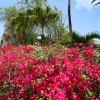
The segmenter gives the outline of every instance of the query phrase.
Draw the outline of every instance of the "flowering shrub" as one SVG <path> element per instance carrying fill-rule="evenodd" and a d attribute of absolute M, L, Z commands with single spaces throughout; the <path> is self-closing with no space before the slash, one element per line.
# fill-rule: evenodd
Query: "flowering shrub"
<path fill-rule="evenodd" d="M 100 66 L 100 50 L 97 50 L 100 48 L 97 48 L 94 52 L 94 53 L 93 57 L 96 62 L 97 65 Z"/>
<path fill-rule="evenodd" d="M 82 48 L 78 47 L 78 43 L 76 47 L 77 48 L 71 48 L 73 47 L 67 49 L 65 48 L 61 49 L 57 49 L 54 47 L 46 46 L 44 47 L 35 45 L 33 46 L 29 45 L 29 46 L 24 45 L 19 47 L 15 48 L 11 45 L 8 47 L 4 46 L 1 48 L 0 59 L 0 100 L 97 100 L 95 99 L 100 100 L 100 66 L 97 65 L 93 57 L 94 50 L 91 46 L 92 44 L 88 47 L 83 46 Z"/>

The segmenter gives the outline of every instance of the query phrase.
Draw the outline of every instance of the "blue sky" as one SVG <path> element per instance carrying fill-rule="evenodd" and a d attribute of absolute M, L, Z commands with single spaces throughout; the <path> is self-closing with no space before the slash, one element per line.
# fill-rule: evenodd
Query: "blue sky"
<path fill-rule="evenodd" d="M 92 5 L 96 4 L 99 0 L 98 0 L 91 5 L 89 5 L 92 0 L 71 0 L 71 11 L 72 25 L 72 29 L 82 35 L 86 35 L 88 33 L 96 31 L 100 32 L 100 5 L 94 6 Z M 63 19 L 65 19 L 66 16 L 66 20 L 65 25 L 68 25 L 68 0 L 48 0 L 48 3 L 52 9 L 55 5 L 58 9 L 58 10 L 62 12 Z M 3 6 L 1 7 L 6 7 L 10 5 L 14 5 L 13 4 L 17 3 L 17 0 L 0 0 L 0 7 Z M 0 24 L 0 36 L 1 38 L 4 31 L 4 23 L 1 24 L 1 21 Z"/>

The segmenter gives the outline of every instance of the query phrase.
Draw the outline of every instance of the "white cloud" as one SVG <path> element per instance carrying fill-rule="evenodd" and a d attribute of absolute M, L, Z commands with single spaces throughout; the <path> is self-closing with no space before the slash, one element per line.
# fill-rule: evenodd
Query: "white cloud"
<path fill-rule="evenodd" d="M 100 0 L 98 0 L 91 5 L 90 4 L 92 0 L 75 0 L 77 3 L 76 8 L 79 9 L 83 7 L 88 8 L 86 9 L 91 10 L 91 8 L 93 5 L 94 4 L 95 4 L 100 1 Z"/>

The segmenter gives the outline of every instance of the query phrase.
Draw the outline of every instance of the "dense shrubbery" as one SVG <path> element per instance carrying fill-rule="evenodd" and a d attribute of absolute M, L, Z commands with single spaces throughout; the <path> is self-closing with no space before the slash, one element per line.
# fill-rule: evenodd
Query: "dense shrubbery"
<path fill-rule="evenodd" d="M 29 46 L 24 45 L 16 48 L 10 45 L 9 47 L 4 46 L 1 48 L 0 59 L 0 99 L 5 100 L 5 99 L 10 100 L 100 100 L 100 66 L 98 66 L 98 62 L 93 58 L 97 55 L 94 53 L 94 49 L 91 47 L 91 43 L 89 48 L 81 45 L 83 44 L 75 44 L 78 45 L 74 48 L 70 47 L 71 48 L 58 47 L 60 48 L 47 46 L 43 47 L 42 47 L 40 43 L 39 46 L 35 45 L 33 46 L 29 45 Z"/>

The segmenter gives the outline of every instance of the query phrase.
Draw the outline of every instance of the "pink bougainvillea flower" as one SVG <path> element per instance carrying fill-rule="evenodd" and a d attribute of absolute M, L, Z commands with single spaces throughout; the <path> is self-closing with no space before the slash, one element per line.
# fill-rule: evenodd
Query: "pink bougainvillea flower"
<path fill-rule="evenodd" d="M 11 98 L 15 97 L 14 96 L 13 92 L 11 95 Z"/>
<path fill-rule="evenodd" d="M 73 100 L 76 100 L 77 96 L 78 95 L 73 95 Z"/>
<path fill-rule="evenodd" d="M 94 43 L 90 43 L 90 46 L 95 45 Z"/>
<path fill-rule="evenodd" d="M 24 100 L 24 98 L 22 98 L 19 100 Z"/>
<path fill-rule="evenodd" d="M 82 50 L 87 48 L 84 46 L 83 45 Z"/>
<path fill-rule="evenodd" d="M 100 100 L 100 96 L 99 94 L 98 100 Z"/>
<path fill-rule="evenodd" d="M 68 46 L 69 47 L 72 45 L 69 43 Z"/>
<path fill-rule="evenodd" d="M 80 46 L 84 43 L 79 43 L 79 47 Z"/>
<path fill-rule="evenodd" d="M 39 45 L 36 48 L 34 45 L 33 49 L 30 47 L 28 47 L 25 45 L 15 48 L 12 46 L 6 47 L 2 48 L 0 56 L 0 87 L 3 88 L 2 94 L 5 94 L 1 96 L 1 92 L 0 95 L 0 100 L 11 100 L 15 99 L 22 100 L 26 99 L 33 100 L 43 98 L 41 99 L 58 100 L 81 100 L 79 99 L 85 100 L 85 94 L 89 95 L 89 96 L 90 100 L 94 100 L 94 97 L 88 94 L 88 92 L 87 91 L 99 93 L 100 77 L 100 68 L 96 63 L 95 59 L 93 58 L 93 54 L 94 50 L 91 46 L 87 47 L 83 46 L 81 51 L 80 53 L 81 48 L 77 46 L 74 48 L 69 48 L 59 49 L 59 50 L 54 47 L 52 49 L 50 46 L 40 47 L 41 51 L 37 55 L 36 50 L 36 49 Z M 50 52 L 54 52 L 54 54 L 49 57 L 47 56 Z M 100 97 L 98 93 L 97 95 L 99 96 L 98 98 L 97 96 L 98 100 L 100 99 Z M 44 54 L 45 51 L 48 54 Z M 41 52 L 42 54 L 43 54 L 41 58 Z M 47 58 L 48 59 L 50 60 L 48 62 Z M 9 86 L 7 87 L 4 86 Z M 13 91 L 10 90 L 12 89 Z"/>
<path fill-rule="evenodd" d="M 75 44 L 78 45 L 78 43 Z"/>
<path fill-rule="evenodd" d="M 12 98 L 8 98 L 7 100 L 14 100 Z"/>
<path fill-rule="evenodd" d="M 39 43 L 39 46 L 41 46 L 41 43 Z"/>
<path fill-rule="evenodd" d="M 10 94 L 8 93 L 10 92 L 6 92 L 6 95 Z"/>
<path fill-rule="evenodd" d="M 25 68 L 24 67 L 23 64 L 20 64 L 18 68 L 21 69 Z"/>
<path fill-rule="evenodd" d="M 92 44 L 93 43 L 88 44 L 91 46 Z"/>

